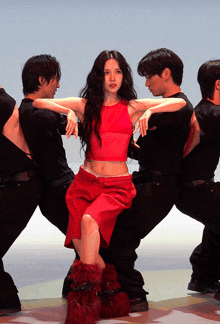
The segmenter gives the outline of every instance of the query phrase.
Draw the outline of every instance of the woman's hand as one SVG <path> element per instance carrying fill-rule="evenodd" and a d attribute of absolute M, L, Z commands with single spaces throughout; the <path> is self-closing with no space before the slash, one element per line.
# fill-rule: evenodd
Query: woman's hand
<path fill-rule="evenodd" d="M 136 133 L 139 127 L 140 129 L 139 131 L 142 136 L 142 137 L 146 135 L 147 134 L 148 126 L 148 122 L 152 114 L 151 110 L 149 109 L 147 109 L 143 115 L 142 115 L 137 124 L 133 133 Z"/>
<path fill-rule="evenodd" d="M 68 114 L 67 115 L 67 119 L 66 134 L 68 138 L 72 135 L 75 135 L 76 138 L 78 138 L 78 126 L 76 116 L 74 112 L 75 111 L 69 110 Z"/>

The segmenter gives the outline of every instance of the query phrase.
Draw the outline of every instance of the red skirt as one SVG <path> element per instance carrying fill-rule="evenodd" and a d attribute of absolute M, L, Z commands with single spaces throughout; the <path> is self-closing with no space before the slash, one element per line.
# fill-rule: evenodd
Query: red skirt
<path fill-rule="evenodd" d="M 84 215 L 89 215 L 96 220 L 98 224 L 101 238 L 100 245 L 105 248 L 108 247 L 115 224 L 118 215 L 125 209 L 131 207 L 132 201 L 136 194 L 136 190 L 133 184 L 131 175 L 116 177 L 97 177 L 92 174 L 85 171 L 80 167 L 79 173 L 75 177 L 66 194 L 66 203 L 69 210 L 69 220 L 65 243 L 65 246 L 69 248 L 74 248 L 72 241 L 72 238 L 81 239 L 81 220 Z"/>

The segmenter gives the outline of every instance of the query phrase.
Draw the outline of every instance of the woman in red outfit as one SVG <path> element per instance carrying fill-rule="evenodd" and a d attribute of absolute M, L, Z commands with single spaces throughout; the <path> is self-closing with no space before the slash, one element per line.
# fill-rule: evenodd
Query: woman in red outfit
<path fill-rule="evenodd" d="M 161 99 L 146 99 L 136 100 L 136 93 L 133 87 L 133 82 L 130 68 L 123 56 L 118 51 L 103 51 L 97 58 L 87 78 L 86 86 L 81 92 L 81 97 L 72 97 L 61 99 L 38 99 L 34 101 L 34 106 L 38 108 L 46 108 L 57 112 L 66 114 L 70 122 L 67 127 L 67 135 L 78 134 L 76 116 L 81 120 L 83 131 L 81 137 L 82 144 L 85 149 L 86 158 L 67 193 L 66 200 L 70 214 L 65 246 L 75 248 L 80 257 L 80 261 L 75 261 L 72 267 L 71 279 L 73 280 L 72 289 L 68 296 L 68 310 L 66 323 L 95 323 L 100 317 L 114 317 L 127 315 L 129 311 L 129 301 L 126 294 L 119 291 L 120 287 L 117 281 L 117 276 L 113 266 L 105 264 L 99 253 L 99 246 L 108 247 L 117 216 L 124 209 L 130 207 L 136 192 L 126 164 L 128 147 L 133 128 L 140 116 L 142 120 L 140 131 L 142 135 L 146 135 L 147 121 L 152 113 L 178 110 L 185 106 L 185 100 L 173 98 Z"/>

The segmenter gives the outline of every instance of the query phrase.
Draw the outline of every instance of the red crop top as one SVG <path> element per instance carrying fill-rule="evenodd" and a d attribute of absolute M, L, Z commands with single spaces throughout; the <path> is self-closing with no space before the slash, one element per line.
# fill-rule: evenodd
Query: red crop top
<path fill-rule="evenodd" d="M 99 130 L 100 135 L 101 139 L 101 147 L 97 138 L 93 132 L 91 136 L 91 146 L 90 150 L 85 157 L 89 160 L 104 161 L 118 161 L 123 162 L 127 160 L 127 152 L 130 139 L 133 129 L 129 114 L 127 105 L 122 100 L 116 104 L 112 106 L 107 106 L 103 105 L 101 112 L 101 124 Z"/>

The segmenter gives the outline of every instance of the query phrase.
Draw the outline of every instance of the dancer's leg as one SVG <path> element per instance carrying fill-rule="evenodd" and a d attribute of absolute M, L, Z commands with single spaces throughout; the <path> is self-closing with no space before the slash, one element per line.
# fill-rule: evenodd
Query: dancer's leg
<path fill-rule="evenodd" d="M 99 254 L 100 241 L 100 237 L 99 228 L 97 222 L 89 215 L 85 215 L 82 217 L 81 228 L 81 240 L 75 239 L 73 239 L 73 243 L 76 249 L 78 254 L 80 255 L 80 259 L 83 263 L 90 264 L 98 264 L 101 269 L 105 268 L 105 264 L 103 260 Z"/>
<path fill-rule="evenodd" d="M 83 215 L 81 223 L 81 240 L 73 239 L 73 243 L 80 257 L 80 261 L 76 260 L 72 267 L 72 271 L 70 275 L 72 282 L 71 286 L 72 290 L 67 296 L 68 304 L 67 316 L 66 319 L 65 324 L 74 324 L 72 323 L 82 324 L 86 323 L 91 324 L 95 323 L 99 318 L 101 302 L 97 294 L 101 292 L 101 276 L 102 270 L 99 264 L 100 262 L 103 269 L 105 265 L 99 254 L 100 240 L 99 228 L 97 223 L 93 218 L 88 215 Z"/>

